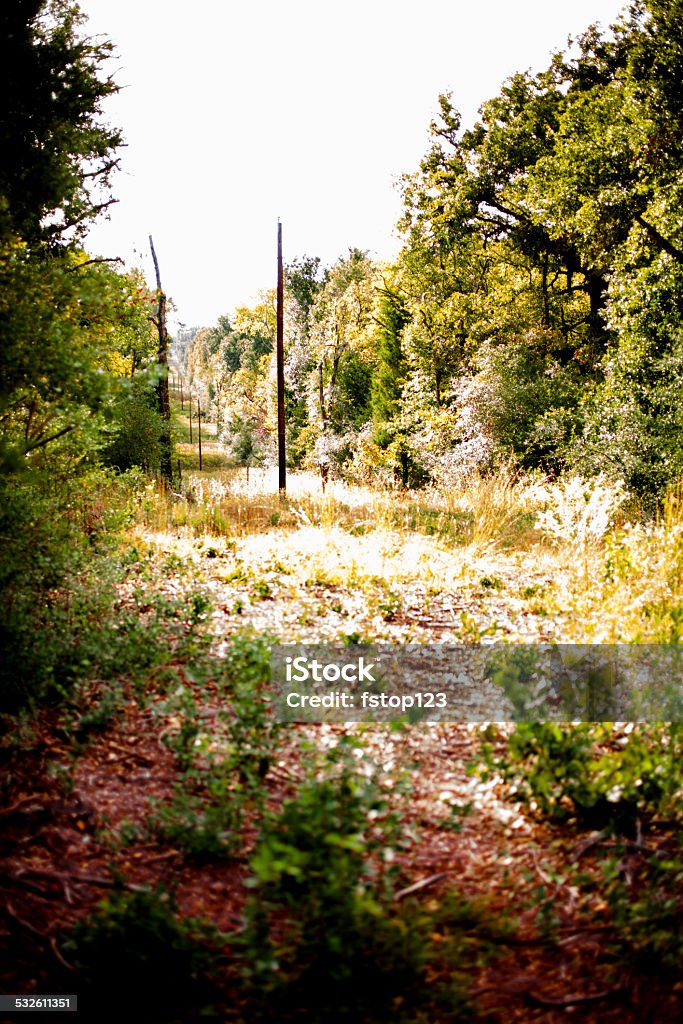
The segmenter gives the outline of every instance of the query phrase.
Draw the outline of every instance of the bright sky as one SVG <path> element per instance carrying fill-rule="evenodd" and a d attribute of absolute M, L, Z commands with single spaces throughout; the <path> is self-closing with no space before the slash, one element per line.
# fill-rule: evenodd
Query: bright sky
<path fill-rule="evenodd" d="M 91 34 L 103 33 L 116 44 L 115 78 L 123 90 L 106 105 L 108 120 L 122 128 L 127 145 L 113 188 L 120 202 L 90 232 L 88 247 L 94 254 L 124 257 L 129 265 L 142 265 L 151 284 L 154 278 L 147 238 L 152 233 L 165 289 L 177 305 L 176 319 L 189 326 L 212 325 L 220 314 L 253 300 L 258 289 L 275 285 L 276 222 L 282 218 L 284 259 L 316 254 L 328 265 L 354 245 L 387 260 L 399 250 L 394 228 L 400 212 L 400 196 L 393 182 L 403 173 L 414 170 L 428 145 L 428 127 L 438 108 L 438 93 L 450 90 L 466 124 L 471 123 L 481 102 L 495 94 L 506 77 L 516 71 L 546 67 L 550 53 L 596 20 L 607 27 L 622 9 L 624 0 L 346 0 L 199 0 L 178 4 L 162 0 L 79 0 Z"/>

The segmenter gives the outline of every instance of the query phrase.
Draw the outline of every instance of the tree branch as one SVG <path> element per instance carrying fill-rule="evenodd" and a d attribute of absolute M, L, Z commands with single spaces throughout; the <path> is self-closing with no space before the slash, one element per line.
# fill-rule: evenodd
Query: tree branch
<path fill-rule="evenodd" d="M 635 214 L 635 220 L 640 226 L 645 229 L 650 237 L 661 249 L 679 262 L 683 262 L 683 251 L 676 246 L 661 234 L 658 229 L 645 220 L 640 214 Z"/>
<path fill-rule="evenodd" d="M 120 169 L 120 157 L 109 161 L 102 167 L 89 172 L 84 173 L 82 176 L 84 179 L 91 178 L 106 174 L 115 169 Z"/>
<path fill-rule="evenodd" d="M 74 425 L 70 425 L 45 438 L 41 438 L 29 445 L 24 450 L 24 456 L 35 450 L 46 445 L 56 439 L 70 432 L 74 429 Z"/>
<path fill-rule="evenodd" d="M 68 272 L 74 272 L 92 264 L 109 263 L 118 263 L 123 264 L 124 260 L 119 257 L 113 257 L 111 258 L 92 258 L 68 269 Z"/>

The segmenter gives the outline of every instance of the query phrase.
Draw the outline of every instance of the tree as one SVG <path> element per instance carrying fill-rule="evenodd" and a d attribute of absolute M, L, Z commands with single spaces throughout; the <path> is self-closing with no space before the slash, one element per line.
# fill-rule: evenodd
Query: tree
<path fill-rule="evenodd" d="M 544 73 L 512 75 L 498 95 L 482 105 L 478 122 L 465 132 L 448 96 L 441 97 L 439 115 L 431 125 L 433 142 L 417 173 L 404 178 L 404 247 L 399 260 L 399 280 L 410 318 L 401 335 L 408 368 L 400 402 L 401 415 L 416 438 L 436 416 L 445 425 L 450 411 L 461 424 L 473 415 L 500 454 L 513 453 L 525 464 L 557 470 L 567 463 L 619 473 L 638 489 L 660 488 L 680 470 L 677 395 L 683 396 L 679 352 L 683 241 L 679 213 L 683 192 L 683 165 L 677 139 L 683 124 L 683 2 L 636 0 L 607 36 L 590 27 L 567 53 L 556 53 Z"/>
<path fill-rule="evenodd" d="M 372 416 L 376 426 L 383 426 L 394 418 L 398 412 L 407 366 L 403 349 L 402 336 L 403 329 L 409 320 L 409 316 L 404 299 L 386 284 L 380 292 L 377 334 L 377 366 L 372 378 L 371 393 Z"/>
<path fill-rule="evenodd" d="M 238 466 L 246 469 L 247 484 L 249 480 L 249 471 L 251 467 L 261 465 L 266 455 L 265 451 L 262 445 L 262 432 L 257 421 L 253 418 L 246 415 L 235 414 L 228 424 L 222 439 L 225 449 Z"/>
<path fill-rule="evenodd" d="M 40 241 L 52 247 L 83 231 L 94 215 L 114 201 L 108 193 L 111 172 L 119 165 L 115 152 L 122 140 L 119 132 L 100 121 L 102 100 L 118 90 L 111 77 L 102 75 L 102 68 L 112 52 L 111 43 L 83 38 L 78 31 L 85 19 L 72 0 L 7 0 L 0 6 L 0 186 L 0 238 L 19 237 L 33 246 Z"/>
<path fill-rule="evenodd" d="M 374 288 L 376 272 L 367 254 L 357 249 L 350 249 L 348 257 L 340 258 L 331 269 L 311 311 L 312 325 L 311 330 L 312 346 L 317 367 L 317 382 L 316 395 L 318 416 L 323 433 L 329 430 L 340 435 L 355 417 L 352 406 L 360 404 L 369 410 L 370 384 L 374 356 L 370 330 L 372 324 L 376 297 Z"/>
<path fill-rule="evenodd" d="M 118 297 L 130 287 L 113 287 L 111 270 L 85 256 L 77 242 L 91 219 L 110 204 L 109 179 L 118 162 L 115 152 L 121 135 L 101 121 L 101 102 L 117 88 L 102 68 L 112 50 L 109 43 L 84 39 L 79 32 L 83 19 L 76 5 L 62 0 L 7 0 L 0 9 L 0 84 L 3 99 L 0 120 L 0 506 L 0 700 L 25 700 L 24 686 L 36 687 L 50 675 L 49 653 L 41 642 L 41 618 L 46 612 L 45 590 L 59 586 L 80 549 L 77 511 L 87 499 L 87 478 L 107 437 L 106 428 L 126 358 Z M 149 312 L 144 296 L 135 295 L 131 303 Z"/>

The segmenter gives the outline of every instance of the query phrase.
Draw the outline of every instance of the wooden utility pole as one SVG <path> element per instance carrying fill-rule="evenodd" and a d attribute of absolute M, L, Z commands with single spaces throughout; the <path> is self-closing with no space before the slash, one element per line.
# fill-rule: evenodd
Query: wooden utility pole
<path fill-rule="evenodd" d="M 199 466 L 199 470 L 202 471 L 202 451 L 201 428 L 201 411 L 200 402 L 197 398 L 197 419 L 198 441 Z"/>
<path fill-rule="evenodd" d="M 277 286 L 277 323 L 276 350 L 277 377 L 278 451 L 279 481 L 279 492 L 286 493 L 286 455 L 284 373 L 284 333 L 283 329 L 284 317 L 283 311 L 284 299 L 284 282 L 282 252 L 282 225 L 278 219 Z"/>
<path fill-rule="evenodd" d="M 161 284 L 159 266 L 151 234 L 149 242 L 155 270 L 158 302 L 157 313 L 152 319 L 157 329 L 159 345 L 157 359 L 160 369 L 160 378 L 156 386 L 158 405 L 162 421 L 161 449 L 160 468 L 161 475 L 168 483 L 172 482 L 173 471 L 172 466 L 171 419 L 169 387 L 168 352 L 168 335 L 166 318 L 167 300 Z"/>

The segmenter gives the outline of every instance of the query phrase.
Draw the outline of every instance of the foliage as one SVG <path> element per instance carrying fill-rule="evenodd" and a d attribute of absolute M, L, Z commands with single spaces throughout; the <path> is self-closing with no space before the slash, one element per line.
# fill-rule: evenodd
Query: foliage
<path fill-rule="evenodd" d="M 234 637 L 222 660 L 205 658 L 202 666 L 184 671 L 186 683 L 177 685 L 164 702 L 155 704 L 155 713 L 175 723 L 165 731 L 164 742 L 174 753 L 183 776 L 172 797 L 154 807 L 149 823 L 152 832 L 194 857 L 231 857 L 241 844 L 245 813 L 260 815 L 263 811 L 265 784 L 276 750 L 279 728 L 270 715 L 263 687 L 269 678 L 270 649 L 267 637 L 258 637 L 248 632 Z M 210 731 L 202 715 L 202 693 L 208 679 L 213 679 L 229 702 L 222 703 L 212 716 Z"/>
<path fill-rule="evenodd" d="M 81 37 L 82 16 L 76 5 L 59 0 L 30 0 L 4 5 L 2 15 L 3 110 L 0 119 L 0 325 L 2 348 L 0 383 L 0 587 L 3 702 L 38 692 L 54 674 L 57 641 L 38 642 L 36 630 L 47 629 L 66 602 L 62 589 L 68 573 L 77 573 L 90 549 L 106 532 L 102 491 L 112 478 L 95 467 L 110 438 L 113 418 L 134 412 L 139 433 L 146 433 L 148 457 L 157 427 L 154 411 L 127 395 L 123 382 L 150 357 L 149 295 L 138 274 L 119 274 L 103 262 L 89 259 L 76 244 L 91 219 L 111 202 L 107 191 L 120 135 L 101 120 L 101 102 L 118 88 L 102 71 L 111 51 L 110 43 Z M 154 457 L 138 458 L 129 451 L 112 458 L 125 468 L 138 460 L 152 466 Z M 119 419 L 119 449 L 126 429 Z"/>
<path fill-rule="evenodd" d="M 247 477 L 250 467 L 257 466 L 263 462 L 266 453 L 262 445 L 263 441 L 263 431 L 259 431 L 259 424 L 253 419 L 236 413 L 229 421 L 222 436 L 222 440 L 228 454 L 234 461 L 236 465 L 247 469 Z"/>
<path fill-rule="evenodd" d="M 679 725 L 640 727 L 621 736 L 608 725 L 562 725 L 555 723 L 526 724 L 521 722 L 509 738 L 505 756 L 497 759 L 489 754 L 491 766 L 501 773 L 510 785 L 510 793 L 528 802 L 541 813 L 558 822 L 573 818 L 581 825 L 602 828 L 607 827 L 630 835 L 634 834 L 637 819 L 672 811 L 682 782 L 679 764 L 681 733 Z"/>
<path fill-rule="evenodd" d="M 155 387 L 147 377 L 139 373 L 129 388 L 123 392 L 113 411 L 113 422 L 109 425 L 110 441 L 102 450 L 101 457 L 104 462 L 124 471 L 137 467 L 151 474 L 157 474 L 160 468 L 161 456 L 162 420 L 159 412 Z"/>
<path fill-rule="evenodd" d="M 172 652 L 178 656 L 194 656 L 203 648 L 207 600 L 189 579 L 172 600 L 138 580 L 127 602 L 121 603 L 116 585 L 134 579 L 137 573 L 146 571 L 147 558 L 132 548 L 112 549 L 100 539 L 101 551 L 79 531 L 81 551 L 69 550 L 56 563 L 54 541 L 51 537 L 43 563 L 39 552 L 33 552 L 32 570 L 41 574 L 38 580 L 22 578 L 22 587 L 14 589 L 14 602 L 3 609 L 3 658 L 0 662 L 0 704 L 9 708 L 47 696 L 61 699 L 67 712 L 74 717 L 73 732 L 84 732 L 83 716 L 110 703 L 109 682 L 128 676 L 143 690 L 150 668 L 165 663 Z M 106 537 L 106 531 L 130 520 L 137 509 L 124 480 L 114 483 L 119 492 L 118 509 L 112 499 L 112 476 L 97 479 L 96 502 L 87 504 L 82 512 L 92 520 L 92 538 Z M 99 687 L 81 686 L 81 679 L 99 679 Z M 36 591 L 44 595 L 39 605 L 31 600 Z M 101 493 L 107 492 L 107 504 Z"/>
<path fill-rule="evenodd" d="M 117 1020 L 133 1006 L 148 1020 L 167 1020 L 170 1014 L 208 1003 L 212 992 L 209 975 L 217 959 L 221 938 L 216 929 L 199 920 L 179 916 L 173 896 L 162 888 L 153 889 L 145 888 L 132 892 L 115 888 L 110 897 L 103 901 L 90 918 L 77 924 L 63 945 L 65 953 L 76 964 L 79 992 L 83 999 L 98 998 L 98 1013 L 102 1019 Z"/>
<path fill-rule="evenodd" d="M 610 944 L 615 957 L 631 969 L 648 976 L 678 978 L 683 950 L 681 932 L 681 918 L 680 895 L 683 882 L 683 863 L 677 855 L 653 857 L 640 870 L 636 892 L 620 871 L 618 858 L 611 858 L 602 864 L 606 884 L 604 890 L 616 933 Z"/>
<path fill-rule="evenodd" d="M 402 251 L 392 266 L 381 266 L 355 248 L 326 270 L 315 257 L 296 259 L 287 270 L 285 312 L 286 394 L 290 464 L 338 477 L 408 487 L 460 482 L 470 473 L 510 464 L 551 473 L 602 474 L 645 498 L 651 509 L 681 473 L 681 299 L 683 247 L 680 236 L 681 160 L 673 139 L 682 114 L 677 77 L 683 45 L 674 6 L 655 0 L 635 0 L 608 33 L 591 26 L 564 52 L 554 53 L 545 71 L 514 74 L 482 105 L 475 125 L 464 126 L 450 96 L 443 95 L 430 129 L 431 144 L 417 171 L 403 177 Z M 276 431 L 272 294 L 196 338 L 190 360 L 221 421 L 252 424 L 262 439 Z"/>
<path fill-rule="evenodd" d="M 0 119 L 0 236 L 1 240 L 19 236 L 28 242 L 58 242 L 68 229 L 82 230 L 94 213 L 112 200 L 97 200 L 97 188 L 107 188 L 112 170 L 118 165 L 113 153 L 121 140 L 119 133 L 103 124 L 100 118 L 102 100 L 118 90 L 110 78 L 102 77 L 102 68 L 113 50 L 109 42 L 83 38 L 79 30 L 84 19 L 77 6 L 66 0 L 32 0 L 3 4 L 0 25 L 3 108 Z"/>
<path fill-rule="evenodd" d="M 449 983 L 426 986 L 426 976 L 435 953 L 447 963 L 451 972 L 460 968 L 466 944 L 462 933 L 480 924 L 478 914 L 455 899 L 431 914 L 416 905 L 404 906 L 403 911 L 389 908 L 391 873 L 385 869 L 399 840 L 398 821 L 389 810 L 378 779 L 357 769 L 350 746 L 342 742 L 299 788 L 296 797 L 285 802 L 279 814 L 266 821 L 251 859 L 253 896 L 248 909 L 245 972 L 252 1006 L 259 1019 L 322 1021 L 384 1021 L 389 1016 L 408 1021 L 421 1011 L 441 1010 L 453 1021 L 473 1019 L 474 1011 L 465 998 L 461 974 L 453 974 Z M 429 941 L 437 931 L 441 940 L 434 950 Z"/>

